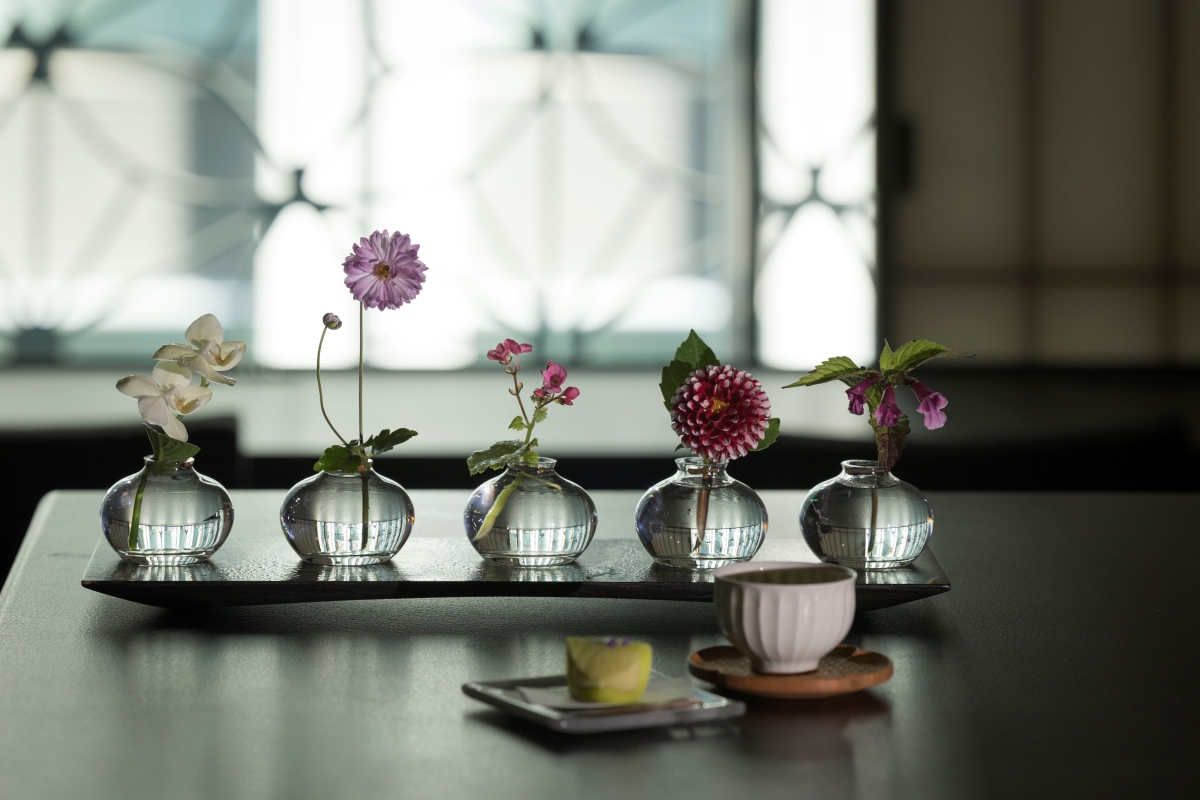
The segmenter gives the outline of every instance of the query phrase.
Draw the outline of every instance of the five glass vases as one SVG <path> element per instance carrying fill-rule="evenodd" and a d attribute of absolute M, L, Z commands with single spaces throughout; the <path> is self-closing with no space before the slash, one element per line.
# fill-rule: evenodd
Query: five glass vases
<path fill-rule="evenodd" d="M 805 499 L 800 518 L 802 533 L 811 550 L 824 561 L 862 570 L 878 570 L 905 566 L 913 561 L 923 550 L 933 530 L 933 514 L 923 493 L 914 486 L 896 478 L 876 461 L 851 460 L 842 462 L 841 474 L 814 487 Z"/>
<path fill-rule="evenodd" d="M 636 528 L 640 541 L 656 562 L 671 567 L 709 569 L 751 559 L 764 541 L 768 525 L 768 518 L 765 506 L 755 491 L 727 474 L 728 461 L 705 463 L 701 457 L 690 456 L 676 459 L 678 471 L 674 476 L 655 485 L 642 496 L 635 513 Z"/>
<path fill-rule="evenodd" d="M 572 563 L 591 543 L 597 524 L 597 513 L 593 501 L 583 488 L 557 475 L 555 459 L 539 458 L 536 463 L 511 462 L 503 473 L 479 486 L 471 496 L 464 512 L 464 525 L 468 539 L 479 554 L 488 562 L 511 566 L 554 566 Z"/>
<path fill-rule="evenodd" d="M 411 532 L 415 517 L 412 501 L 401 485 L 375 472 L 372 460 L 368 458 L 366 468 L 360 472 L 320 472 L 296 484 L 289 492 L 280 509 L 281 526 L 288 541 L 302 560 L 324 566 L 377 564 L 390 560 L 401 548 Z"/>
<path fill-rule="evenodd" d="M 205 561 L 225 542 L 233 523 L 234 510 L 228 493 L 220 483 L 197 472 L 192 461 L 159 463 L 151 456 L 147 456 L 142 470 L 121 480 L 108 490 L 100 510 L 101 525 L 108 542 L 123 560 L 142 565 L 185 565 Z"/>

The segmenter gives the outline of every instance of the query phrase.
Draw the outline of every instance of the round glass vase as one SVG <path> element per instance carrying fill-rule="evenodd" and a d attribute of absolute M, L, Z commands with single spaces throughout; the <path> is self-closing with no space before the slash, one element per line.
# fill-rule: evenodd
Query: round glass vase
<path fill-rule="evenodd" d="M 761 546 L 767 532 L 768 518 L 765 506 L 755 491 L 727 474 L 728 461 L 706 463 L 699 456 L 676 458 L 677 474 L 649 489 L 640 499 L 635 514 L 636 528 L 640 541 L 655 561 L 666 566 L 695 569 L 710 569 L 751 559 Z"/>
<path fill-rule="evenodd" d="M 539 458 L 536 464 L 511 462 L 503 473 L 479 486 L 471 496 L 464 512 L 464 525 L 468 539 L 479 554 L 488 562 L 512 566 L 537 567 L 570 564 L 585 550 L 592 540 L 597 524 L 596 507 L 587 492 L 580 486 L 559 476 L 555 471 L 556 459 Z"/>
<path fill-rule="evenodd" d="M 401 549 L 411 532 L 415 517 L 412 501 L 401 485 L 377 473 L 370 458 L 364 470 L 356 472 L 320 472 L 299 482 L 289 491 L 280 509 L 281 527 L 290 545 L 303 561 L 324 566 L 377 564 L 388 561 Z"/>
<path fill-rule="evenodd" d="M 142 470 L 119 481 L 108 490 L 100 510 L 101 527 L 110 545 L 124 561 L 145 565 L 186 565 L 205 561 L 214 554 L 227 538 L 233 523 L 234 511 L 229 494 L 220 483 L 197 472 L 191 459 L 181 462 L 157 462 L 153 456 L 147 456 Z M 137 515 L 137 529 L 133 531 L 133 518 Z"/>
<path fill-rule="evenodd" d="M 932 532 L 934 516 L 923 493 L 915 487 L 897 478 L 876 461 L 850 460 L 842 462 L 841 474 L 814 487 L 806 497 L 800 516 L 800 524 L 803 535 L 812 552 L 824 561 L 862 570 L 878 570 L 906 566 L 922 552 Z"/>

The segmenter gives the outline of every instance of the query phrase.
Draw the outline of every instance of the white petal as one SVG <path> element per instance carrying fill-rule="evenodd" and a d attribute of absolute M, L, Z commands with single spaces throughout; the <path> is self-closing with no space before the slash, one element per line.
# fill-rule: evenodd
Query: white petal
<path fill-rule="evenodd" d="M 195 413 L 212 399 L 212 391 L 209 387 L 193 386 L 184 387 L 175 401 L 174 408 L 178 413 L 187 414 Z"/>
<path fill-rule="evenodd" d="M 216 370 L 220 371 L 224 371 L 236 366 L 245 354 L 247 349 L 246 343 L 242 341 L 230 341 L 219 344 L 219 350 L 218 361 L 213 365 Z"/>
<path fill-rule="evenodd" d="M 193 322 L 187 329 L 185 333 L 185 339 L 196 347 L 200 349 L 205 341 L 212 341 L 218 343 L 223 342 L 223 328 L 214 314 L 205 314 Z"/>
<path fill-rule="evenodd" d="M 138 401 L 138 407 L 139 413 L 144 420 L 156 425 L 165 426 L 169 420 L 175 418 L 162 396 L 156 397 L 141 397 Z"/>
<path fill-rule="evenodd" d="M 162 393 L 162 387 L 148 376 L 142 375 L 132 375 L 117 381 L 116 388 L 123 394 L 133 397 L 159 397 Z"/>
<path fill-rule="evenodd" d="M 172 416 L 162 426 L 166 434 L 172 438 L 186 442 L 188 438 L 188 434 L 186 428 L 181 421 Z"/>
<path fill-rule="evenodd" d="M 160 361 L 152 371 L 152 376 L 165 390 L 175 386 L 185 386 L 191 383 L 191 371 L 177 363 L 166 361 Z"/>
<path fill-rule="evenodd" d="M 219 383 L 232 386 L 237 382 L 217 372 L 210 363 L 201 356 L 180 360 L 183 366 L 196 372 L 211 382 Z"/>
<path fill-rule="evenodd" d="M 174 361 L 178 359 L 193 356 L 199 353 L 197 349 L 185 345 L 177 344 L 166 344 L 157 349 L 151 358 L 159 360 L 165 360 Z"/>

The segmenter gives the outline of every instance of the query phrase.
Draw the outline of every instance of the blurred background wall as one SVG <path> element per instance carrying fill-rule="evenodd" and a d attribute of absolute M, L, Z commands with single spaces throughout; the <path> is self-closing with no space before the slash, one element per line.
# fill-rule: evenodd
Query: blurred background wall
<path fill-rule="evenodd" d="M 327 396 L 335 418 L 353 414 L 355 323 L 339 264 L 356 237 L 383 227 L 411 232 L 430 268 L 428 286 L 413 305 L 367 319 L 368 427 L 407 425 L 422 432 L 384 467 L 408 487 L 473 487 L 464 456 L 500 436 L 511 414 L 484 351 L 506 335 L 535 343 L 537 357 L 566 364 L 583 397 L 546 424 L 544 439 L 572 478 L 592 488 L 644 489 L 669 473 L 674 442 L 657 388 L 657 368 L 693 327 L 728 361 L 755 370 L 784 423 L 781 444 L 736 464 L 735 475 L 760 488 L 805 488 L 836 473 L 839 460 L 872 454 L 866 422 L 847 414 L 840 388 L 778 389 L 831 354 L 872 361 L 883 339 L 933 338 L 976 358 L 930 365 L 924 379 L 951 399 L 946 429 L 914 432 L 897 472 L 923 489 L 1194 489 L 1200 434 L 1191 409 L 1200 363 L 1200 0 L 212 0 L 0 0 L 0 451 L 4 452 L 3 499 L 13 518 L 0 560 L 12 559 L 37 500 L 50 488 L 103 488 L 136 468 L 146 447 L 133 402 L 112 389 L 117 377 L 151 369 L 150 353 L 202 313 L 217 313 L 230 337 L 249 341 L 250 357 L 190 425 L 204 471 L 231 487 L 285 488 L 306 475 L 326 442 L 311 372 L 322 312 L 338 311 L 349 323 L 326 344 Z"/>

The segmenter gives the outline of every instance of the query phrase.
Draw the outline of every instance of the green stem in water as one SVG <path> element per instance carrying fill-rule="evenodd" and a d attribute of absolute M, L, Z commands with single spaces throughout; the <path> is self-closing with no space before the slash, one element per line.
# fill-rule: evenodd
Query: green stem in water
<path fill-rule="evenodd" d="M 365 458 L 365 439 L 363 427 L 363 373 L 364 351 L 364 303 L 360 301 L 359 328 L 358 398 L 359 446 L 364 454 L 363 461 L 360 467 L 360 473 L 362 481 L 362 506 L 363 512 L 361 542 L 361 549 L 365 550 L 367 545 L 369 533 L 369 468 Z"/>
<path fill-rule="evenodd" d="M 362 484 L 362 516 L 363 520 L 362 539 L 361 549 L 366 550 L 369 537 L 369 468 L 364 467 L 360 473 Z"/>
<path fill-rule="evenodd" d="M 502 489 L 486 515 L 480 528 L 473 540 L 478 541 L 488 534 L 494 526 L 497 518 L 504 508 L 511 494 L 522 485 L 525 474 L 518 473 L 514 481 Z"/>
<path fill-rule="evenodd" d="M 149 472 L 149 467 L 144 467 L 140 475 L 132 512 L 128 542 L 128 549 L 131 551 L 136 550 L 140 523 L 141 508 L 143 500 L 144 492 Z"/>
<path fill-rule="evenodd" d="M 703 546 L 705 538 L 709 508 L 709 503 L 712 481 L 709 471 L 705 469 L 701 476 L 701 487 L 697 502 L 697 522 L 698 534 L 697 547 Z M 705 456 L 704 460 L 705 468 L 712 462 Z"/>

